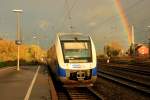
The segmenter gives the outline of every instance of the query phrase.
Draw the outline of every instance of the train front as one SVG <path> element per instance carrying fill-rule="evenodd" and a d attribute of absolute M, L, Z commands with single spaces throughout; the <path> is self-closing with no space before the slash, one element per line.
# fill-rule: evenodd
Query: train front
<path fill-rule="evenodd" d="M 95 81 L 97 77 L 96 60 L 96 53 L 94 45 L 92 40 L 89 36 L 77 35 L 60 35 L 58 38 L 56 49 L 57 51 L 58 64 L 59 66 L 57 69 L 57 73 L 59 77 L 59 78 L 64 85 L 79 86 L 92 86 Z"/>

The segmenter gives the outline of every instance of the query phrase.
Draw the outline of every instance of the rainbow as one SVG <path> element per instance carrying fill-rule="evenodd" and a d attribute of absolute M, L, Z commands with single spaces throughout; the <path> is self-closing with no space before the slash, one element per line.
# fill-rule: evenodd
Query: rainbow
<path fill-rule="evenodd" d="M 128 22 L 128 20 L 125 14 L 125 12 L 121 4 L 120 0 L 113 0 L 115 1 L 115 5 L 119 14 L 119 15 L 121 19 L 121 23 L 122 21 L 123 26 L 125 29 L 125 31 L 128 35 L 128 40 L 129 46 L 131 44 L 132 40 L 132 32 Z"/>

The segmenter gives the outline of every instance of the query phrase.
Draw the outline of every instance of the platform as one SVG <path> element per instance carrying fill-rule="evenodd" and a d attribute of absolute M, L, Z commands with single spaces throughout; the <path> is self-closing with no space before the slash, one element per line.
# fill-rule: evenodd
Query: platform
<path fill-rule="evenodd" d="M 3 100 L 50 100 L 49 84 L 48 81 L 48 75 L 46 67 L 42 66 L 21 66 L 21 70 L 17 72 L 15 68 L 9 68 L 5 70 L 1 69 L 0 70 L 0 99 Z M 24 99 L 27 97 L 29 99 Z M 37 74 L 37 75 L 34 74 L 38 73 Z M 34 80 L 35 82 L 32 81 Z M 38 69 L 39 67 L 39 71 Z"/>

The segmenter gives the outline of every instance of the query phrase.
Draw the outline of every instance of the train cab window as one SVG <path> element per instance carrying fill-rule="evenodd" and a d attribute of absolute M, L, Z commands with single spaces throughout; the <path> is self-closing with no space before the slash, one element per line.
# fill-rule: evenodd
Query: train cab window
<path fill-rule="evenodd" d="M 87 62 L 91 62 L 92 60 L 91 48 L 90 41 L 81 41 L 75 42 L 68 41 L 66 42 L 62 42 L 62 46 L 64 58 L 64 61 L 67 63 L 72 62 L 70 63 L 75 63 L 79 62 L 82 63 Z"/>

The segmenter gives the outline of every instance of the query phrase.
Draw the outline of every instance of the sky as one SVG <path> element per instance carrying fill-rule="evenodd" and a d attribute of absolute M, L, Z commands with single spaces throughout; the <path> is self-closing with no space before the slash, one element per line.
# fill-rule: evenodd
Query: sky
<path fill-rule="evenodd" d="M 46 49 L 54 43 L 55 37 L 58 32 L 78 32 L 86 34 L 90 34 L 95 44 L 97 52 L 102 52 L 105 45 L 113 41 L 118 42 L 124 49 L 129 47 L 128 39 L 128 35 L 121 20 L 118 9 L 115 5 L 115 0 L 0 0 L 0 37 L 3 38 L 14 40 L 16 39 L 16 14 L 11 10 L 16 9 L 21 9 L 24 11 L 21 15 L 21 34 L 24 44 L 34 44 L 38 42 L 32 37 L 37 36 L 41 47 Z M 135 33 L 135 41 L 138 43 L 143 42 L 147 42 L 148 38 L 150 35 L 150 28 L 146 27 L 150 25 L 150 14 L 148 10 L 150 9 L 150 0 L 121 0 L 121 4 L 130 25 L 134 25 Z M 72 26 L 72 29 L 69 27 Z"/>

